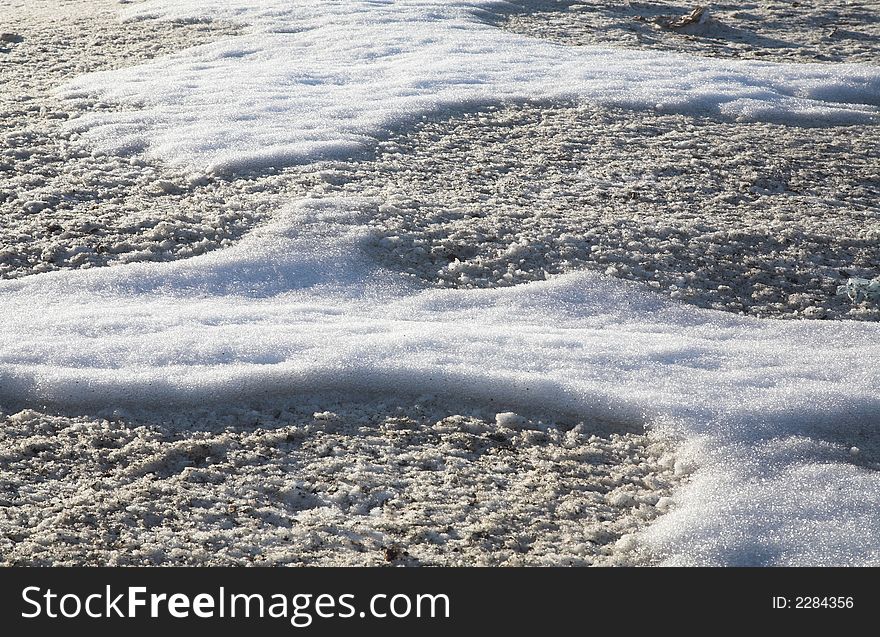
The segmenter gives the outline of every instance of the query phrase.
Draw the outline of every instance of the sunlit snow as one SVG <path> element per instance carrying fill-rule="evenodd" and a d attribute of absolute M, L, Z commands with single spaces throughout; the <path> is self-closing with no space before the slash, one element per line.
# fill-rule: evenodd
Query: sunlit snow
<path fill-rule="evenodd" d="M 233 248 L 184 261 L 47 274 L 0 283 L 0 401 L 65 409 L 168 407 L 296 394 L 437 396 L 452 403 L 492 403 L 499 412 L 531 413 L 560 418 L 648 424 L 685 438 L 682 457 L 700 467 L 672 510 L 639 538 L 671 564 L 880 564 L 880 476 L 849 463 L 843 443 L 855 435 L 876 439 L 880 412 L 880 327 L 874 324 L 764 321 L 678 305 L 637 286 L 591 273 L 574 273 L 542 282 L 495 290 L 424 290 L 371 262 L 362 247 L 371 237 L 367 222 L 381 201 L 336 198 L 295 201 Z M 558 46 L 503 32 L 480 21 L 480 2 L 280 0 L 192 2 L 154 0 L 133 7 L 138 14 L 182 18 L 210 15 L 248 21 L 251 33 L 135 67 L 78 78 L 61 90 L 68 99 L 93 93 L 124 108 L 86 115 L 75 123 L 92 143 L 109 152 L 137 151 L 202 172 L 302 162 L 358 152 L 375 136 L 427 112 L 505 100 L 572 98 L 605 104 L 817 125 L 874 120 L 880 100 L 880 69 L 854 65 L 795 65 L 711 60 L 650 52 Z"/>

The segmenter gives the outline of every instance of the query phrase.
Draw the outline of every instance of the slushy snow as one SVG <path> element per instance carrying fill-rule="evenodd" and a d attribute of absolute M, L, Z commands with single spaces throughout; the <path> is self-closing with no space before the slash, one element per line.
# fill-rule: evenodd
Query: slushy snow
<path fill-rule="evenodd" d="M 363 246 L 373 238 L 367 222 L 383 202 L 368 199 L 316 198 L 294 202 L 234 247 L 183 261 L 47 274 L 0 283 L 0 403 L 63 410 L 182 408 L 278 395 L 429 396 L 455 404 L 493 404 L 501 420 L 521 422 L 534 414 L 563 423 L 594 419 L 627 427 L 650 425 L 684 441 L 680 462 L 698 467 L 668 513 L 636 539 L 670 564 L 788 564 L 851 565 L 880 563 L 880 474 L 855 464 L 849 449 L 876 446 L 880 404 L 880 328 L 877 324 L 763 321 L 679 305 L 639 287 L 585 271 L 509 288 L 486 290 L 426 290 L 370 261 Z M 123 108 L 84 116 L 75 123 L 98 148 L 114 152 L 140 152 L 202 172 L 305 162 L 366 149 L 388 127 L 402 126 L 424 113 L 480 102 L 559 98 L 816 125 L 875 120 L 880 99 L 880 71 L 858 65 L 797 65 L 720 61 L 655 53 L 558 46 L 502 32 L 481 22 L 479 10 L 489 2 L 186 1 L 155 0 L 135 6 L 134 13 L 181 19 L 207 15 L 248 21 L 253 33 L 128 69 L 82 77 L 62 89 L 67 98 L 94 94 Z"/>

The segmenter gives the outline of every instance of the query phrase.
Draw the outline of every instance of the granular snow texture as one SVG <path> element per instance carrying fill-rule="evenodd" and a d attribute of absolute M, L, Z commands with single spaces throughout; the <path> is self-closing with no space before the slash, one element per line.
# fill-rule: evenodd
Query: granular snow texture
<path fill-rule="evenodd" d="M 513 430 L 473 416 L 448 416 L 379 405 L 316 405 L 310 413 L 269 409 L 155 417 L 133 423 L 122 418 L 66 417 L 26 410 L 0 417 L 0 562 L 5 565 L 108 565 L 365 564 L 504 565 L 640 563 L 650 558 L 615 547 L 619 540 L 668 509 L 671 486 L 678 481 L 669 443 L 652 442 L 643 434 L 590 429 Z M 223 176 L 203 175 L 140 159 L 96 152 L 62 124 L 74 114 L 51 90 L 74 74 L 122 66 L 237 33 L 241 27 L 217 21 L 118 21 L 114 2 L 34 1 L 3 4 L 1 31 L 16 34 L 0 46 L 0 69 L 5 87 L 0 100 L 0 278 L 13 278 L 53 270 L 186 257 L 229 245 L 286 200 L 304 193 L 334 193 L 341 181 L 335 164 Z M 368 192 L 383 178 L 385 165 L 343 162 L 359 192 Z M 111 111 L 115 105 L 91 100 L 80 108 Z"/>
<path fill-rule="evenodd" d="M 670 486 L 680 479 L 667 445 L 636 434 L 593 435 L 585 424 L 571 430 L 516 430 L 471 417 L 448 417 L 434 422 L 416 408 L 393 415 L 381 415 L 388 407 L 336 406 L 337 412 L 302 413 L 302 409 L 195 415 L 138 425 L 118 419 L 62 418 L 27 410 L 0 418 L 0 564 L 7 565 L 528 565 L 595 565 L 643 562 L 649 557 L 614 547 L 627 544 L 627 535 L 668 509 Z"/>
<path fill-rule="evenodd" d="M 77 74 L 120 67 L 238 33 L 241 27 L 221 22 L 191 21 L 119 21 L 116 2 L 76 2 L 29 0 L 25 2 L 0 2 L 0 29 L 10 36 L 0 46 L 0 196 L 0 279 L 60 269 L 83 268 L 112 263 L 183 258 L 228 245 L 270 213 L 273 207 L 272 193 L 284 191 L 289 180 L 268 173 L 237 182 L 170 169 L 160 163 L 103 154 L 78 142 L 79 134 L 64 126 L 74 113 L 52 93 L 59 84 Z M 94 100 L 83 106 L 93 111 L 112 110 L 112 105 Z"/>
<path fill-rule="evenodd" d="M 871 278 L 880 273 L 880 132 L 877 126 L 810 128 L 764 123 L 735 123 L 711 118 L 557 105 L 512 105 L 423 122 L 382 142 L 377 160 L 356 178 L 339 169 L 338 179 L 373 183 L 387 202 L 372 224 L 385 236 L 375 246 L 377 256 L 390 267 L 405 271 L 430 284 L 448 287 L 497 287 L 538 280 L 560 272 L 589 268 L 617 277 L 644 282 L 658 291 L 699 306 L 764 317 L 877 320 L 880 314 L 876 303 L 854 304 L 835 290 L 851 276 Z"/>
<path fill-rule="evenodd" d="M 0 552 L 8 564 L 377 564 L 757 564 L 877 564 L 876 340 L 872 325 L 762 322 L 675 306 L 626 282 L 583 274 L 540 283 L 548 274 L 588 269 L 639 282 L 690 304 L 760 316 L 877 319 L 876 309 L 832 297 L 834 288 L 846 276 L 875 274 L 877 189 L 876 74 L 870 67 L 714 66 L 705 61 L 650 56 L 651 47 L 729 57 L 784 59 L 818 23 L 794 10 L 791 51 L 750 35 L 740 41 L 719 25 L 752 19 L 713 10 L 707 33 L 669 33 L 641 19 L 635 28 L 659 35 L 632 58 L 609 51 L 590 59 L 648 64 L 661 78 L 655 87 L 674 107 L 654 106 L 652 88 L 623 109 L 587 90 L 584 103 L 521 99 L 518 81 L 540 96 L 534 69 L 491 68 L 485 92 L 447 83 L 449 69 L 438 63 L 435 80 L 448 101 L 434 112 L 421 101 L 401 120 L 402 102 L 371 95 L 356 129 L 337 129 L 331 118 L 352 113 L 327 107 L 317 133 L 299 118 L 275 130 L 283 136 L 347 134 L 341 157 L 324 156 L 319 142 L 311 166 L 284 168 L 283 139 L 253 145 L 248 124 L 215 121 L 242 136 L 242 149 L 193 126 L 175 139 L 174 93 L 153 92 L 150 104 L 137 103 L 138 73 L 155 86 L 189 90 L 174 74 L 183 60 L 211 98 L 224 105 L 226 68 L 271 90 L 277 68 L 254 57 L 263 40 L 280 42 L 283 31 L 222 42 L 136 72 L 82 78 L 60 103 L 37 90 L 47 109 L 18 114 L 10 147 L 34 129 L 33 163 L 12 168 L 15 187 L 4 191 L 3 277 L 132 260 L 168 260 L 226 246 L 262 220 L 273 220 L 232 248 L 183 263 L 44 275 L 3 284 L 7 320 L 20 308 L 3 353 L 6 409 L 0 440 Z M 149 33 L 151 47 L 196 45 L 240 27 L 194 19 L 199 3 L 140 3 L 179 21 L 104 23 L 106 66 L 83 52 L 83 71 L 127 65 L 124 53 Z M 334 403 L 328 396 L 246 409 L 240 405 L 149 414 L 143 404 L 220 395 L 230 400 L 321 380 L 345 392 L 398 390 L 447 392 L 445 408 L 424 409 L 401 402 Z M 535 26 L 546 21 L 535 3 L 519 16 L 486 1 L 482 19 L 570 45 L 588 42 L 592 28 L 577 30 L 585 12 L 556 2 L 553 23 L 573 36 L 567 40 Z M 22 40 L 4 43 L 0 61 L 22 48 L 56 6 L 70 12 L 83 5 L 48 2 L 16 6 Z M 850 35 L 807 61 L 873 62 L 872 26 L 860 38 Z M 485 397 L 500 389 L 529 406 L 530 415 L 470 413 L 463 398 L 469 391 Z M 670 415 L 671 425 L 644 436 L 635 416 L 609 429 L 593 418 L 605 403 L 610 412 Z M 213 0 L 226 17 L 273 16 L 272 1 Z M 685 62 L 695 78 L 733 78 L 720 94 L 686 88 L 670 69 Z M 75 415 L 76 405 L 108 398 L 142 405 L 135 413 Z M 277 124 L 279 109 L 248 98 L 246 118 Z M 45 58 L 17 56 L 18 85 L 26 86 Z M 574 422 L 552 422 L 548 416 L 568 400 L 581 414 Z M 388 106 L 393 126 L 374 126 L 370 109 Z M 422 290 L 426 287 L 486 288 L 535 281 L 509 290 Z M 317 3 L 299 6 L 329 32 Z M 89 117 L 60 127 L 73 108 L 89 110 Z M 119 91 L 121 103 L 94 97 L 93 89 Z M 556 50 L 534 43 L 551 70 Z M 464 20 L 494 43 L 512 41 Z M 730 113 L 690 112 L 731 102 Z M 674 433 L 690 438 L 672 459 Z M 609 43 L 620 44 L 624 29 L 608 28 Z M 683 8 L 657 4 L 656 12 L 686 14 Z M 474 108 L 467 95 L 502 105 Z M 418 16 L 421 0 L 400 3 Z M 540 387 L 531 400 L 516 388 Z M 275 213 L 286 198 L 300 203 Z"/>
<path fill-rule="evenodd" d="M 799 2 L 788 0 L 773 0 L 758 2 L 695 2 L 592 0 L 510 0 L 507 8 L 497 10 L 497 24 L 512 31 L 569 45 L 607 45 L 683 52 L 697 55 L 790 62 L 859 62 L 876 64 L 880 59 L 880 22 L 877 18 L 877 5 L 871 0 L 834 0 L 819 2 Z M 663 28 L 670 19 L 686 17 L 698 4 L 708 9 L 702 22 L 678 28 Z"/>

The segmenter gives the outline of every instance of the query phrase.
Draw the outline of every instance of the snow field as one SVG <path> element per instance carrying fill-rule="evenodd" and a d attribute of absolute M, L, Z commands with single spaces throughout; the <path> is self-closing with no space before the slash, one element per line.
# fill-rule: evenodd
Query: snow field
<path fill-rule="evenodd" d="M 638 286 L 584 271 L 504 289 L 425 290 L 403 275 L 377 266 L 364 248 L 378 237 L 369 222 L 384 202 L 364 198 L 330 197 L 296 201 L 228 250 L 169 264 L 132 264 L 123 268 L 50 273 L 0 285 L 0 317 L 8 328 L 0 336 L 0 402 L 66 409 L 148 409 L 315 394 L 431 396 L 439 401 L 492 405 L 500 427 L 543 412 L 547 430 L 595 420 L 628 430 L 646 424 L 685 445 L 680 461 L 697 469 L 668 514 L 625 546 L 648 548 L 670 564 L 877 564 L 880 529 L 875 513 L 880 485 L 869 456 L 854 464 L 850 448 L 862 437 L 872 449 L 878 418 L 878 328 L 875 324 L 763 321 L 678 305 Z M 146 2 L 134 11 L 181 18 L 204 12 L 251 21 L 256 33 L 183 52 L 140 67 L 83 77 L 62 90 L 69 100 L 96 93 L 126 109 L 83 116 L 74 125 L 104 152 L 138 152 L 195 170 L 220 172 L 358 153 L 370 137 L 426 113 L 473 103 L 569 98 L 616 106 L 718 114 L 735 118 L 821 125 L 875 121 L 880 93 L 880 74 L 872 67 L 852 65 L 782 65 L 711 60 L 653 53 L 557 46 L 500 31 L 478 20 L 477 3 L 440 4 L 414 1 L 397 3 L 190 3 Z"/>

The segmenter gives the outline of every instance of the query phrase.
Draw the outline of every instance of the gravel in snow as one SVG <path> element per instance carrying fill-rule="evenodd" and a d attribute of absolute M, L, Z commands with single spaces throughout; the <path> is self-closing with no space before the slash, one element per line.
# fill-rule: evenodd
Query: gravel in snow
<path fill-rule="evenodd" d="M 449 287 L 491 287 L 512 285 L 575 269 L 592 268 L 617 277 L 642 282 L 677 299 L 700 306 L 762 317 L 877 320 L 880 309 L 873 303 L 854 305 L 835 290 L 851 276 L 871 278 L 880 274 L 880 134 L 877 126 L 810 128 L 762 123 L 736 123 L 691 116 L 539 104 L 489 109 L 422 123 L 385 141 L 372 168 L 385 201 L 373 224 L 386 235 L 375 248 L 386 265 L 409 272 L 430 285 Z"/>
<path fill-rule="evenodd" d="M 450 416 L 391 405 L 323 404 L 280 411 L 277 407 L 138 419 L 55 415 L 27 410 L 0 415 L 0 549 L 3 565 L 296 564 L 572 565 L 642 563 L 651 558 L 631 552 L 626 537 L 671 506 L 671 489 L 686 471 L 672 459 L 670 444 L 637 432 L 597 430 L 584 424 L 572 429 L 517 429 L 515 417 L 501 427 L 488 416 Z M 343 188 L 383 197 L 388 163 L 364 162 L 288 168 L 244 175 L 204 176 L 145 160 L 95 153 L 62 124 L 74 114 L 51 90 L 71 75 L 126 65 L 239 32 L 237 25 L 191 21 L 117 21 L 115 3 L 42 1 L 5 5 L 2 31 L 16 34 L 0 50 L 0 72 L 9 90 L 0 94 L 0 278 L 13 278 L 54 270 L 186 257 L 227 245 L 266 218 L 284 201 L 308 193 L 318 197 Z M 79 106 L 92 110 L 113 109 L 112 104 L 93 102 Z"/>
<path fill-rule="evenodd" d="M 525 104 L 449 116 L 440 115 L 389 136 L 368 161 L 341 162 L 326 169 L 290 168 L 238 178 L 194 175 L 133 159 L 95 155 L 59 123 L 70 115 L 47 92 L 70 72 L 121 64 L 127 57 L 148 56 L 227 35 L 237 28 L 223 23 L 132 21 L 119 25 L 104 7 L 99 33 L 87 39 L 106 54 L 98 59 L 91 48 L 74 47 L 80 60 L 66 58 L 66 44 L 97 21 L 85 16 L 48 26 L 44 15 L 19 11 L 21 42 L 10 45 L 26 106 L 7 119 L 7 179 L 0 188 L 0 213 L 4 218 L 0 276 L 11 277 L 60 268 L 185 257 L 226 245 L 271 214 L 280 202 L 307 193 L 359 192 L 384 202 L 374 224 L 386 236 L 376 248 L 383 264 L 407 271 L 430 285 L 471 288 L 510 285 L 584 267 L 641 282 L 695 305 L 764 317 L 876 320 L 880 312 L 872 302 L 854 305 L 835 290 L 851 276 L 870 278 L 880 273 L 878 209 L 880 190 L 880 136 L 876 125 L 813 128 L 558 104 Z M 551 26 L 570 34 L 567 44 L 595 43 L 588 34 L 603 34 L 617 45 L 626 43 L 617 23 L 663 35 L 662 41 L 686 51 L 724 54 L 730 36 L 701 37 L 668 31 L 633 17 L 681 12 L 678 5 L 617 5 L 532 2 L 502 17 L 505 28 L 552 39 Z M 720 5 L 711 12 L 720 21 L 739 19 L 738 52 L 746 56 L 805 50 L 803 45 L 779 48 L 757 38 L 754 21 L 761 16 L 762 32 L 788 22 L 814 34 L 818 24 L 860 21 L 858 7 L 814 9 L 773 5 L 760 14 L 727 13 Z M 861 61 L 877 51 L 869 35 L 837 45 L 834 59 Z M 36 81 L 28 70 L 39 66 L 53 71 Z M 119 57 L 106 55 L 108 41 Z"/>

